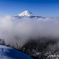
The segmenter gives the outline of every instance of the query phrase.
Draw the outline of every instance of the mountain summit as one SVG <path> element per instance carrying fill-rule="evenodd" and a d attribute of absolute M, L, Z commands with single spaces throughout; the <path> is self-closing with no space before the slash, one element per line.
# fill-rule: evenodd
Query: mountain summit
<path fill-rule="evenodd" d="M 17 15 L 19 16 L 37 16 L 33 14 L 29 11 L 25 11 L 20 14 Z"/>
<path fill-rule="evenodd" d="M 34 15 L 34 14 L 29 11 L 25 11 L 15 16 L 17 18 L 21 18 L 25 17 L 28 18 L 32 18 L 36 17 L 37 18 L 41 18 L 41 16 Z"/>

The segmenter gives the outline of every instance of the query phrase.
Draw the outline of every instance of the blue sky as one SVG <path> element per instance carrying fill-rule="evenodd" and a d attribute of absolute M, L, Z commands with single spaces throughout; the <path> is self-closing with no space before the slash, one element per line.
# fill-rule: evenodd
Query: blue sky
<path fill-rule="evenodd" d="M 0 16 L 6 15 L 10 15 L 14 16 L 26 10 L 28 10 L 32 12 L 32 13 L 36 15 L 43 16 L 48 17 L 46 16 L 51 17 L 59 17 L 59 0 L 0 0 Z"/>

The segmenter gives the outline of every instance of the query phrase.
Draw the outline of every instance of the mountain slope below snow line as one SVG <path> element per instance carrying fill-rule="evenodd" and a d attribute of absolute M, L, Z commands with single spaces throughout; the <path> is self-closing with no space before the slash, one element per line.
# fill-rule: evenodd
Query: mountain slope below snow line
<path fill-rule="evenodd" d="M 21 13 L 14 17 L 20 18 L 24 17 L 35 18 L 33 17 L 41 18 L 41 16 L 34 15 L 34 14 L 29 11 L 25 11 Z"/>
<path fill-rule="evenodd" d="M 29 56 L 23 53 L 12 48 L 1 45 L 0 46 L 0 59 L 34 59 Z"/>

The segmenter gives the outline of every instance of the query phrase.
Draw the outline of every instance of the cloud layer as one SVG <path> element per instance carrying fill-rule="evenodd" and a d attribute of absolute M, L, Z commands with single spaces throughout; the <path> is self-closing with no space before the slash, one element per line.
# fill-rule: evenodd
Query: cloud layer
<path fill-rule="evenodd" d="M 9 15 L 4 15 L 6 16 L 0 17 L 0 38 L 5 39 L 5 40 L 7 44 L 16 45 L 17 42 L 19 46 L 20 44 L 21 46 L 26 42 L 27 42 L 28 39 L 31 38 L 46 37 L 55 37 L 59 38 L 59 17 L 53 17 L 39 18 L 15 18 Z"/>

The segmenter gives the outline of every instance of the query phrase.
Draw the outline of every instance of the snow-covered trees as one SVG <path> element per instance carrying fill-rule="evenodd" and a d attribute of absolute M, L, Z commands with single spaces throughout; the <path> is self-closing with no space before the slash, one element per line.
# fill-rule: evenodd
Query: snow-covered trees
<path fill-rule="evenodd" d="M 4 39 L 0 39 L 0 45 L 5 45 L 5 40 Z"/>

